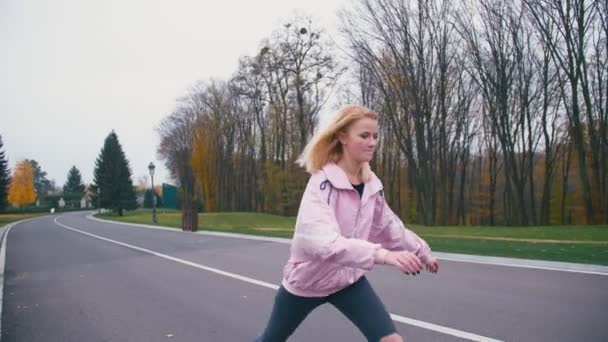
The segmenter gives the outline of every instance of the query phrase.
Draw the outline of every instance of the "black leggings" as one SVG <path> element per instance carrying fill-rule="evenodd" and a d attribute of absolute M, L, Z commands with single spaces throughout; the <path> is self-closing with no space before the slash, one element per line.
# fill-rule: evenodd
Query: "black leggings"
<path fill-rule="evenodd" d="M 395 333 L 396 329 L 389 314 L 365 277 L 362 277 L 355 283 L 344 289 L 326 297 L 304 297 L 293 295 L 281 286 L 277 293 L 269 322 L 262 336 L 255 340 L 261 342 L 285 342 L 312 310 L 321 305 L 328 302 L 335 306 L 340 311 L 352 322 L 356 325 L 369 341 L 377 342 L 383 337 Z"/>

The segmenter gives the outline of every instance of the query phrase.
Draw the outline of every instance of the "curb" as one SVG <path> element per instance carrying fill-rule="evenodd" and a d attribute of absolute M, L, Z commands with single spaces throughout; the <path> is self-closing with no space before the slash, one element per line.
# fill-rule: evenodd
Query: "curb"
<path fill-rule="evenodd" d="M 548 261 L 532 259 L 526 259 L 486 256 L 440 252 L 432 252 L 438 259 L 459 262 L 475 263 L 499 266 L 523 268 L 590 274 L 608 276 L 608 266 L 588 264 Z M 192 234 L 215 236 L 262 241 L 267 241 L 285 244 L 291 244 L 291 239 L 259 236 L 245 234 L 214 232 L 199 231 L 195 232 L 185 232 Z M 91 214 L 86 216 L 87 219 L 109 224 L 124 225 L 172 231 L 183 233 L 180 229 L 145 224 L 129 223 L 101 219 L 95 217 Z"/>
<path fill-rule="evenodd" d="M 291 239 L 274 237 L 269 237 L 246 234 L 204 231 L 188 232 L 183 231 L 178 228 L 172 227 L 154 225 L 135 223 L 124 222 L 100 219 L 91 215 L 87 215 L 86 218 L 90 220 L 97 221 L 102 223 L 106 223 L 119 225 L 123 225 L 146 228 L 169 231 L 181 233 L 224 237 L 263 241 L 267 241 L 285 244 L 291 244 Z"/>
<path fill-rule="evenodd" d="M 14 226 L 23 221 L 16 221 L 18 222 L 13 222 L 1 227 L 0 228 L 0 341 L 2 338 L 2 313 L 3 303 L 4 281 L 4 272 L 5 268 L 6 252 L 7 236 L 10 229 Z"/>
<path fill-rule="evenodd" d="M 550 261 L 531 259 L 524 259 L 501 257 L 484 256 L 438 252 L 433 253 L 439 259 L 444 260 L 492 265 L 501 266 L 522 268 L 537 269 L 555 271 L 581 273 L 608 276 L 608 266 L 589 264 L 562 262 Z"/>
<path fill-rule="evenodd" d="M 42 217 L 49 216 L 47 215 L 41 215 L 43 216 L 32 217 L 9 223 L 1 227 L 0 228 L 0 342 L 2 338 L 2 313 L 3 303 L 4 281 L 4 275 L 6 260 L 6 250 L 8 234 L 10 229 L 17 225 L 26 221 Z"/>

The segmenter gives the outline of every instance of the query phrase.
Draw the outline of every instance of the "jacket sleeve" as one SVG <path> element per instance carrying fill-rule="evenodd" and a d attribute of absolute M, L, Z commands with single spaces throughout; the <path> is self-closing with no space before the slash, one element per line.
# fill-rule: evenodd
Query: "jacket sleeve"
<path fill-rule="evenodd" d="M 296 226 L 292 243 L 292 252 L 300 258 L 317 258 L 329 262 L 337 263 L 345 266 L 369 270 L 373 267 L 374 263 L 382 263 L 381 245 L 372 243 L 362 239 L 346 238 L 341 235 L 338 223 L 332 210 L 322 195 L 318 184 L 311 178 L 307 186 L 302 199 L 297 217 Z"/>
<path fill-rule="evenodd" d="M 414 232 L 405 227 L 401 220 L 391 209 L 383 196 L 380 196 L 375 209 L 372 231 L 370 235 L 370 241 L 381 244 L 383 248 L 390 250 L 397 251 L 402 250 L 411 252 L 418 256 L 423 261 L 431 255 L 431 250 L 428 244 Z"/>

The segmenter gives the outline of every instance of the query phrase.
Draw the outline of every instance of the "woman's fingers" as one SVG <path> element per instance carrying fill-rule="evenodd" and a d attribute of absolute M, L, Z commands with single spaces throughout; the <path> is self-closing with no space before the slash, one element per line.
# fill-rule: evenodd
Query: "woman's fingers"
<path fill-rule="evenodd" d="M 411 269 L 415 276 L 415 273 L 419 273 L 421 269 L 420 265 L 417 264 L 414 260 L 410 259 L 409 262 L 410 269 Z"/>
<path fill-rule="evenodd" d="M 426 265 L 428 271 L 433 273 L 437 273 L 438 269 L 439 266 L 437 261 L 434 261 Z"/>
<path fill-rule="evenodd" d="M 409 268 L 407 264 L 402 258 L 400 255 L 396 255 L 395 259 L 396 263 L 396 265 L 402 272 L 407 274 L 410 272 Z"/>
<path fill-rule="evenodd" d="M 417 257 L 416 256 L 412 254 L 407 252 L 402 252 L 404 253 L 400 253 L 398 260 L 399 260 L 401 267 L 402 271 L 406 273 L 419 273 L 419 272 L 421 268 L 421 264 Z"/>
<path fill-rule="evenodd" d="M 415 254 L 409 252 L 403 251 L 398 252 L 390 252 L 386 257 L 385 262 L 389 264 L 393 265 L 397 267 L 404 273 L 409 275 L 410 274 L 414 275 L 419 274 L 425 265 L 421 261 Z"/>
<path fill-rule="evenodd" d="M 409 276 L 409 273 L 413 272 L 410 265 L 407 262 L 407 261 L 400 257 L 398 258 L 397 258 L 399 265 L 400 270 L 404 273 L 408 274 Z"/>
<path fill-rule="evenodd" d="M 415 271 L 419 272 L 422 268 L 422 263 L 419 258 L 415 255 L 411 253 L 407 253 L 407 256 L 409 260 L 413 267 L 414 267 Z"/>

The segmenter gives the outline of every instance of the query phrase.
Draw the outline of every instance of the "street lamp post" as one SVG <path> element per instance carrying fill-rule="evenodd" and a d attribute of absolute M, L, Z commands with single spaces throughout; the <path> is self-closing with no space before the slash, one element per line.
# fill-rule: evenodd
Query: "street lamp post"
<path fill-rule="evenodd" d="M 154 224 L 157 224 L 156 205 L 156 193 L 155 193 L 153 177 L 154 176 L 155 166 L 152 161 L 148 166 L 149 171 L 151 176 L 151 181 L 153 200 L 153 209 L 152 214 L 153 212 L 152 220 Z"/>

